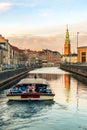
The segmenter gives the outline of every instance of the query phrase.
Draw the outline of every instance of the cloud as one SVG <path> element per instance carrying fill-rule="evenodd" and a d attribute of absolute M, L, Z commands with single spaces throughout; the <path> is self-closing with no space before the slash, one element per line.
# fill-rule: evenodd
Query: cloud
<path fill-rule="evenodd" d="M 21 1 L 13 1 L 15 0 L 11 1 L 9 0 L 9 2 L 1 2 L 0 0 L 0 12 L 3 12 L 10 9 L 12 6 L 23 7 L 35 7 L 36 5 L 37 4 L 33 2 L 29 3 L 28 1 L 23 2 L 25 1 L 19 2 Z"/>
<path fill-rule="evenodd" d="M 23 7 L 32 7 L 30 8 L 35 7 L 41 4 L 43 0 L 38 1 L 40 0 L 21 0 L 21 3 L 20 0 L 11 0 L 13 1 L 9 0 L 13 3 L 14 6 Z"/>
<path fill-rule="evenodd" d="M 37 5 L 34 3 L 14 3 L 14 5 L 20 7 L 20 6 L 23 7 L 35 7 Z"/>
<path fill-rule="evenodd" d="M 56 13 L 55 12 L 53 9 L 48 8 L 42 9 L 41 8 L 37 10 L 37 15 L 43 18 L 45 17 L 49 19 L 50 18 L 54 17 Z"/>
<path fill-rule="evenodd" d="M 40 12 L 37 14 L 41 17 L 49 17 L 50 15 L 50 13 L 48 12 Z"/>
<path fill-rule="evenodd" d="M 11 8 L 12 4 L 10 3 L 3 2 L 5 3 L 0 3 L 0 12 L 6 11 L 7 10 Z"/>
<path fill-rule="evenodd" d="M 14 45 L 22 49 L 27 48 L 27 49 L 36 50 L 48 49 L 56 51 L 54 50 L 56 50 L 60 52 L 61 52 L 61 48 L 63 48 L 63 44 L 61 44 L 62 43 L 64 43 L 64 38 L 61 37 L 60 39 L 59 35 L 55 35 L 43 36 L 32 36 L 34 35 L 30 36 L 32 35 L 29 36 L 28 34 L 27 39 L 25 35 L 19 36 L 19 37 L 14 35 L 14 36 L 9 37 L 6 39 L 9 39 L 10 44 Z M 61 45 L 60 47 L 60 43 Z"/>

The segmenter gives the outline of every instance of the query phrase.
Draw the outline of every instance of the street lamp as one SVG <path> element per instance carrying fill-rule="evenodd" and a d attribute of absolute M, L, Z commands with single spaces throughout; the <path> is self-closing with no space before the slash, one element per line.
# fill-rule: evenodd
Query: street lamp
<path fill-rule="evenodd" d="M 77 55 L 78 53 L 78 38 L 79 32 L 77 32 Z"/>
<path fill-rule="evenodd" d="M 77 32 L 77 63 L 78 61 L 78 38 L 79 32 Z"/>

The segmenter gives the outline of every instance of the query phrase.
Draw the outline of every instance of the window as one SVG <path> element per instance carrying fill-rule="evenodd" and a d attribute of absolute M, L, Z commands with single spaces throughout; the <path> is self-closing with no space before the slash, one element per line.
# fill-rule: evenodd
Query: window
<path fill-rule="evenodd" d="M 82 62 L 86 62 L 86 52 L 82 52 Z"/>

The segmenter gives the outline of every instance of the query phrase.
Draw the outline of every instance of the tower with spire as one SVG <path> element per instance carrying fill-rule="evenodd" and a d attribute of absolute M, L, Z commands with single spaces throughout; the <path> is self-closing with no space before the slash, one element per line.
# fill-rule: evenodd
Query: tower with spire
<path fill-rule="evenodd" d="M 67 26 L 65 39 L 64 50 L 64 54 L 65 56 L 69 56 L 70 52 L 71 53 L 70 40 L 69 36 L 68 25 Z"/>

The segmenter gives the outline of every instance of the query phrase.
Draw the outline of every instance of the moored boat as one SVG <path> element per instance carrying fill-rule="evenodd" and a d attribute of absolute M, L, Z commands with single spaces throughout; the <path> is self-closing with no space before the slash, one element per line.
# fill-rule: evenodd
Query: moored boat
<path fill-rule="evenodd" d="M 52 90 L 51 90 L 47 81 L 47 80 L 40 78 L 26 78 L 24 79 L 23 79 L 17 84 L 11 88 L 7 94 L 8 99 L 11 100 L 53 100 L 53 99 L 55 95 Z"/>

